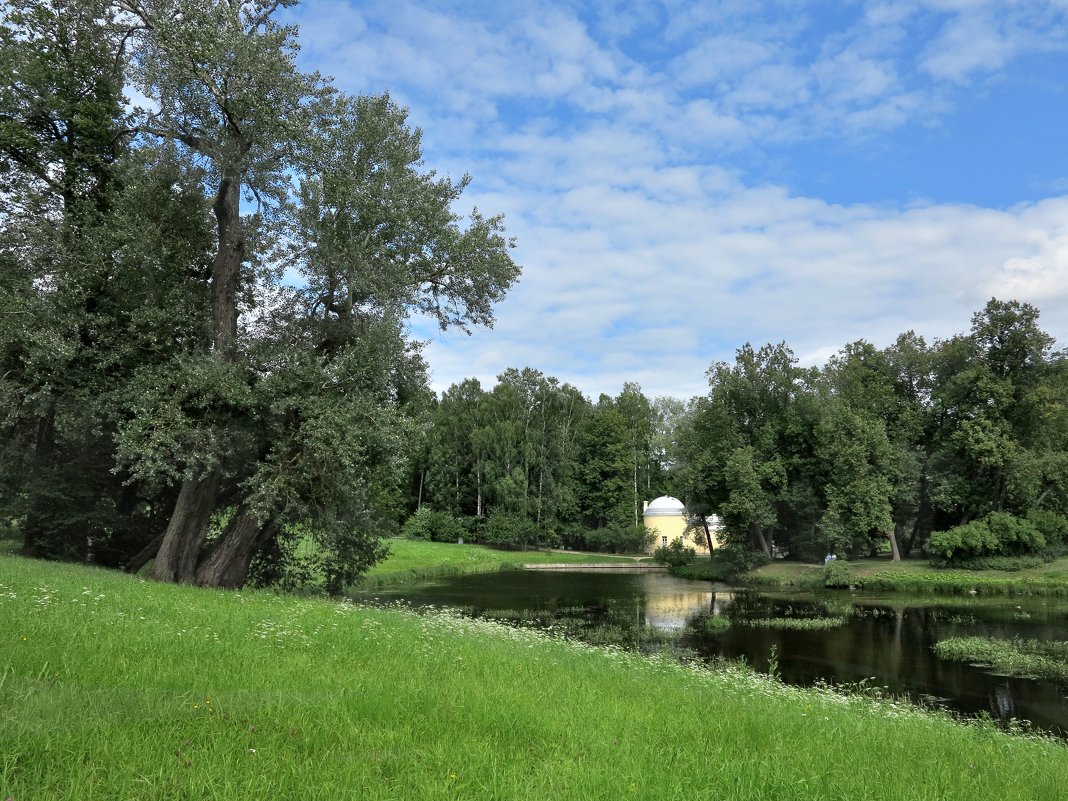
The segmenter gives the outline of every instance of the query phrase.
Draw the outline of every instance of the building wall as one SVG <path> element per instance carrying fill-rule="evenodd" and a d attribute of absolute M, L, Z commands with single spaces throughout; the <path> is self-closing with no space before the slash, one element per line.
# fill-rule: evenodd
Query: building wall
<path fill-rule="evenodd" d="M 648 547 L 647 552 L 651 553 L 657 548 L 665 546 L 678 539 L 683 539 L 685 546 L 693 547 L 700 553 L 708 554 L 707 545 L 696 546 L 692 538 L 685 535 L 687 520 L 686 515 L 645 515 L 644 520 L 645 527 L 649 530 L 655 530 L 656 535 L 652 544 Z"/>

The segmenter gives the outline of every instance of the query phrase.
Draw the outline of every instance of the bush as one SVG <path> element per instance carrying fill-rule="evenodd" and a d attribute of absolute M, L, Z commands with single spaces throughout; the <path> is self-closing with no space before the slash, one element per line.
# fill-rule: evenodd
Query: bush
<path fill-rule="evenodd" d="M 643 526 L 633 526 L 610 527 L 569 532 L 566 539 L 572 546 L 582 550 L 616 553 L 642 553 L 652 541 L 653 533 Z"/>
<path fill-rule="evenodd" d="M 744 573 L 769 564 L 772 560 L 762 551 L 755 550 L 732 544 L 716 552 L 726 565 L 729 572 L 733 575 Z"/>
<path fill-rule="evenodd" d="M 429 507 L 425 506 L 420 509 L 405 522 L 403 529 L 404 536 L 409 539 L 439 542 L 457 542 L 459 538 L 465 535 L 466 529 L 462 523 L 452 515 L 434 510 Z"/>
<path fill-rule="evenodd" d="M 721 581 L 727 581 L 730 575 L 727 565 L 721 560 L 709 560 L 701 559 L 689 564 L 669 567 L 670 574 L 676 577 L 694 580 Z"/>
<path fill-rule="evenodd" d="M 933 559 L 932 564 L 937 567 L 949 567 L 964 570 L 977 571 L 992 570 L 1012 572 L 1039 567 L 1043 564 L 1053 561 L 1056 557 L 1043 551 L 1042 555 L 1028 556 L 997 556 L 979 557 L 954 561 L 938 559 Z"/>
<path fill-rule="evenodd" d="M 933 557 L 952 564 L 979 557 L 1002 556 L 1015 556 L 1035 553 L 1046 547 L 1046 539 L 1032 521 L 1002 512 L 992 512 L 983 518 L 946 531 L 934 532 L 927 543 L 927 550 Z"/>
<path fill-rule="evenodd" d="M 497 512 L 491 512 L 486 522 L 483 532 L 484 541 L 489 544 L 525 548 L 531 545 L 539 545 L 539 530 L 534 522 L 523 516 Z"/>
<path fill-rule="evenodd" d="M 1048 546 L 1053 547 L 1068 544 L 1068 518 L 1053 512 L 1042 510 L 1032 510 L 1027 514 L 1027 518 L 1045 539 Z"/>
<path fill-rule="evenodd" d="M 822 576 L 824 586 L 830 588 L 850 588 L 855 582 L 855 575 L 851 566 L 846 562 L 842 560 L 834 560 L 829 562 L 824 566 Z"/>
<path fill-rule="evenodd" d="M 657 548 L 653 556 L 655 562 L 672 567 L 679 567 L 687 565 L 696 559 L 696 550 L 685 545 L 681 539 L 675 539 L 666 546 Z"/>

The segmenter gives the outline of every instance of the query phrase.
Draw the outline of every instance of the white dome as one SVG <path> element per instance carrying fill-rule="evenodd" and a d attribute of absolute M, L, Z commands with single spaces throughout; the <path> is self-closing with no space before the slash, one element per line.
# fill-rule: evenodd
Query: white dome
<path fill-rule="evenodd" d="M 687 514 L 686 509 L 682 502 L 678 499 L 671 496 L 661 496 L 650 502 L 644 511 L 644 516 L 684 516 Z"/>

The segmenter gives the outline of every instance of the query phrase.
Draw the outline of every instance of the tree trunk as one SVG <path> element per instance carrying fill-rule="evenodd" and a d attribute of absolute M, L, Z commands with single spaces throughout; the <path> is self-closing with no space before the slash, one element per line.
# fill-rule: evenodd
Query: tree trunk
<path fill-rule="evenodd" d="M 51 504 L 48 497 L 47 488 L 55 482 L 55 434 L 56 398 L 52 394 L 47 402 L 44 414 L 40 417 L 35 434 L 33 463 L 30 470 L 32 478 L 29 484 L 30 495 L 23 527 L 23 540 L 22 553 L 27 556 L 37 557 L 42 555 L 42 542 L 47 534 L 45 521 Z"/>
<path fill-rule="evenodd" d="M 701 522 L 705 535 L 709 552 L 710 561 L 713 559 L 714 553 L 713 542 L 706 517 L 702 516 Z"/>
<path fill-rule="evenodd" d="M 241 175 L 232 168 L 224 167 L 213 209 L 217 222 L 218 248 L 213 260 L 210 287 L 214 353 L 230 364 L 237 360 L 237 293 L 241 266 L 245 253 L 245 240 L 241 227 L 239 204 Z M 153 568 L 153 576 L 161 581 L 180 582 L 194 582 L 199 552 L 205 538 L 221 480 L 221 471 L 216 467 L 203 475 L 184 481 Z"/>
<path fill-rule="evenodd" d="M 197 567 L 195 581 L 197 585 L 229 589 L 239 589 L 246 583 L 252 558 L 262 545 L 278 533 L 280 526 L 272 520 L 262 524 L 242 509 L 237 509 L 210 552 Z"/>
<path fill-rule="evenodd" d="M 901 556 L 895 529 L 891 529 L 888 533 L 888 537 L 890 542 L 892 554 L 892 562 L 901 562 Z"/>
<path fill-rule="evenodd" d="M 219 488 L 221 472 L 214 468 L 205 475 L 187 479 L 183 483 L 154 565 L 152 575 L 159 581 L 188 583 L 194 581 L 196 567 L 200 549 L 206 537 Z"/>
<path fill-rule="evenodd" d="M 135 575 L 148 561 L 157 555 L 164 538 L 164 534 L 160 534 L 151 541 L 134 556 L 130 560 L 124 567 L 124 571 Z"/>
<path fill-rule="evenodd" d="M 770 558 L 772 555 L 772 551 L 770 543 L 767 538 L 761 525 L 755 524 L 751 524 L 751 530 L 761 550 Z"/>
<path fill-rule="evenodd" d="M 237 359 L 237 293 L 241 267 L 245 253 L 245 240 L 241 227 L 239 208 L 240 175 L 232 170 L 224 169 L 217 196 L 213 208 L 217 223 L 218 239 L 218 249 L 213 260 L 211 283 L 211 303 L 214 350 L 226 361 L 233 362 Z"/>

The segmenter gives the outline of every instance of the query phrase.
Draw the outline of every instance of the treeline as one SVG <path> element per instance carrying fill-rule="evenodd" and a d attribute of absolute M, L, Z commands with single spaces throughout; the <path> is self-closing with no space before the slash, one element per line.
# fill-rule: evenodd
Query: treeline
<path fill-rule="evenodd" d="M 936 539 L 930 553 L 948 561 L 1036 552 L 1064 541 L 1068 522 L 1068 357 L 1038 325 L 1039 310 L 1027 304 L 993 299 L 972 317 L 971 331 L 930 345 L 911 331 L 883 350 L 863 341 L 848 344 L 821 369 L 800 367 L 786 344 L 741 348 L 734 363 L 715 363 L 709 371 L 710 393 L 691 402 L 676 430 L 672 464 L 673 486 L 688 503 L 719 512 L 732 544 L 770 556 L 775 548 L 795 558 L 814 559 L 829 551 L 858 555 L 887 549 L 896 557 L 909 555 L 930 542 L 933 532 L 954 532 Z"/>
<path fill-rule="evenodd" d="M 548 544 L 593 549 L 637 550 L 642 543 L 641 502 L 665 493 L 679 496 L 694 515 L 719 514 L 732 558 L 741 565 L 774 555 L 816 561 L 828 552 L 856 556 L 885 552 L 896 558 L 922 553 L 952 563 L 1040 553 L 1068 541 L 1068 359 L 1038 323 L 1039 311 L 1028 304 L 994 299 L 974 315 L 970 332 L 930 344 L 911 331 L 884 349 L 861 340 L 845 346 L 821 368 L 802 368 L 786 343 L 739 349 L 734 363 L 716 362 L 709 370 L 709 393 L 685 403 L 671 398 L 648 399 L 637 385 L 627 383 L 620 395 L 591 402 L 575 388 L 529 368 L 504 372 L 490 391 L 471 378 L 451 387 L 427 413 L 425 438 L 413 470 L 411 508 L 421 510 L 406 526 L 410 536 L 448 540 L 461 536 L 504 545 Z"/>
<path fill-rule="evenodd" d="M 466 534 L 469 539 L 504 545 L 557 545 L 594 550 L 641 551 L 647 539 L 642 520 L 643 502 L 668 489 L 667 452 L 674 403 L 668 398 L 653 403 L 636 384 L 626 384 L 618 397 L 602 395 L 594 404 L 574 387 L 530 368 L 505 370 L 491 391 L 472 378 L 450 387 L 427 412 L 425 436 L 413 470 L 414 505 L 420 514 L 406 527 L 410 535 L 445 540 Z"/>

